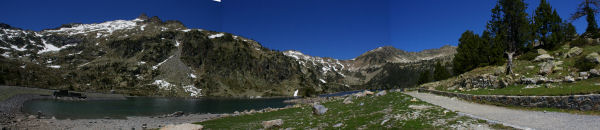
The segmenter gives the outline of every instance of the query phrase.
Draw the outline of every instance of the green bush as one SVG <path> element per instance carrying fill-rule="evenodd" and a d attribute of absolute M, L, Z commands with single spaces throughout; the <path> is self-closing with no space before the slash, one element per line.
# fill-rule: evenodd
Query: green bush
<path fill-rule="evenodd" d="M 521 60 L 530 61 L 534 59 L 538 56 L 537 52 L 531 51 L 524 53 L 519 56 L 518 60 Z"/>
<path fill-rule="evenodd" d="M 589 43 L 583 38 L 578 38 L 574 40 L 569 44 L 572 46 L 582 47 L 588 45 Z"/>
<path fill-rule="evenodd" d="M 579 71 L 587 71 L 595 67 L 596 64 L 592 62 L 587 61 L 584 56 L 580 56 L 580 57 L 576 59 L 575 66 L 578 70 Z"/>

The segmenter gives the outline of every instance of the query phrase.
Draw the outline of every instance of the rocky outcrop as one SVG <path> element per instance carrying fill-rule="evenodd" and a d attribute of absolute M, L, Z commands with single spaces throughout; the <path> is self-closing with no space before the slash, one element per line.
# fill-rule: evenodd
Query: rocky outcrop
<path fill-rule="evenodd" d="M 594 53 L 589 53 L 591 54 L 586 55 L 585 59 L 590 62 L 599 63 L 600 63 L 600 55 L 596 52 L 592 52 Z"/>
<path fill-rule="evenodd" d="M 551 61 L 547 61 L 549 62 L 545 62 L 541 63 L 540 70 L 539 69 L 539 74 L 543 75 L 547 75 L 552 73 L 553 71 L 554 66 L 555 66 L 553 62 Z"/>
<path fill-rule="evenodd" d="M 538 61 L 549 61 L 554 59 L 554 57 L 553 57 L 548 54 L 543 54 L 538 56 L 533 60 L 537 62 Z"/>
<path fill-rule="evenodd" d="M 574 47 L 570 49 L 566 54 L 566 58 L 574 57 L 581 54 L 583 51 L 583 49 L 578 47 Z"/>
<path fill-rule="evenodd" d="M 501 86 L 497 76 L 486 74 L 482 75 L 481 75 L 470 78 L 461 79 L 458 83 L 459 87 L 463 87 L 468 89 L 475 88 L 491 88 L 495 89 L 497 88 L 501 88 Z"/>
<path fill-rule="evenodd" d="M 446 96 L 451 97 L 455 97 L 466 100 L 471 101 L 486 103 L 502 104 L 508 106 L 536 107 L 545 108 L 550 108 L 571 109 L 585 111 L 595 110 L 596 111 L 600 110 L 600 94 L 581 95 L 563 96 L 515 96 L 493 95 L 477 95 L 457 93 L 449 92 L 434 90 L 423 89 L 419 89 L 420 92 L 429 92 L 434 94 Z"/>

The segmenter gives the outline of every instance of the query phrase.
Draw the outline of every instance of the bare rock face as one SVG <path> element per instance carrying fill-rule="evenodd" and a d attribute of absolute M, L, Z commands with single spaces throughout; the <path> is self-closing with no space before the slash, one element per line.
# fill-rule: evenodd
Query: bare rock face
<path fill-rule="evenodd" d="M 263 128 L 268 129 L 272 128 L 281 127 L 283 124 L 283 120 L 281 119 L 278 119 L 274 120 L 264 121 L 262 122 Z"/>
<path fill-rule="evenodd" d="M 567 58 L 574 57 L 582 53 L 583 51 L 583 49 L 578 47 L 574 47 L 570 49 L 566 54 L 566 56 Z"/>
<path fill-rule="evenodd" d="M 313 114 L 318 115 L 322 115 L 326 113 L 327 111 L 329 109 L 324 106 L 317 103 L 314 103 L 313 106 Z"/>

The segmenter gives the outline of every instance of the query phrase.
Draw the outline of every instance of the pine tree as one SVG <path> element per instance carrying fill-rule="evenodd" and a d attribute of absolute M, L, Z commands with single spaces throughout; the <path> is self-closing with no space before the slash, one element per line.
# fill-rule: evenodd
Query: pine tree
<path fill-rule="evenodd" d="M 498 0 L 501 7 L 501 12 L 503 13 L 503 17 L 501 21 L 502 30 L 504 30 L 500 32 L 506 32 L 506 38 L 501 41 L 507 45 L 505 52 L 508 58 L 507 60 L 506 73 L 508 74 L 512 74 L 512 68 L 513 64 L 512 63 L 514 54 L 525 49 L 525 46 L 528 42 L 529 36 L 531 35 L 529 31 L 530 31 L 529 24 L 528 15 L 525 11 L 527 7 L 523 0 Z"/>
<path fill-rule="evenodd" d="M 583 2 L 578 5 L 577 11 L 573 14 L 572 15 L 571 20 L 575 20 L 587 15 L 586 19 L 588 23 L 588 25 L 586 31 L 583 35 L 585 37 L 593 37 L 595 38 L 599 36 L 595 36 L 598 32 L 598 26 L 595 19 L 595 15 L 599 10 L 600 4 L 600 0 L 584 0 Z"/>
<path fill-rule="evenodd" d="M 457 52 L 453 60 L 453 70 L 454 70 L 456 74 L 461 74 L 468 71 L 480 66 L 480 64 L 485 62 L 487 58 L 485 55 L 482 55 L 483 49 L 486 45 L 483 45 L 481 38 L 476 34 L 469 30 L 468 30 L 463 33 L 459 39 L 459 44 L 457 50 Z"/>
<path fill-rule="evenodd" d="M 446 79 L 452 76 L 450 74 L 449 71 L 445 68 L 447 67 L 441 66 L 443 65 L 439 62 L 437 62 L 434 67 L 434 81 L 438 81 Z"/>
<path fill-rule="evenodd" d="M 429 70 L 425 70 L 427 71 L 422 72 L 419 76 L 418 82 L 416 82 L 420 85 L 431 81 L 430 78 L 431 77 L 430 74 L 431 72 Z"/>

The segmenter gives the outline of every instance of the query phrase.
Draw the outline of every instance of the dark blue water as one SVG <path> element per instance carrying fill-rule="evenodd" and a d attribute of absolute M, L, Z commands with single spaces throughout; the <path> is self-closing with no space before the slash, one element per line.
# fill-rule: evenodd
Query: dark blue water
<path fill-rule="evenodd" d="M 257 110 L 269 107 L 274 108 L 279 108 L 293 104 L 283 103 L 284 100 L 291 99 L 289 98 L 274 98 L 252 99 L 214 98 L 191 99 L 173 98 L 141 97 L 131 97 L 124 100 L 103 100 L 81 101 L 70 101 L 54 100 L 50 99 L 46 100 L 34 100 L 24 103 L 22 110 L 24 113 L 34 114 L 40 111 L 45 115 L 54 116 L 60 119 L 64 119 L 68 118 L 73 119 L 89 119 L 110 117 L 111 118 L 124 118 L 128 116 L 154 116 L 168 114 L 178 111 L 182 111 L 186 113 L 194 113 L 198 114 L 209 113 L 232 113 L 235 111 L 240 111 L 253 109 Z"/>
<path fill-rule="evenodd" d="M 357 90 L 355 91 L 348 91 L 335 93 L 327 94 L 319 95 L 319 97 L 331 97 L 338 96 L 342 96 L 350 94 L 352 94 L 364 91 L 365 90 Z"/>

